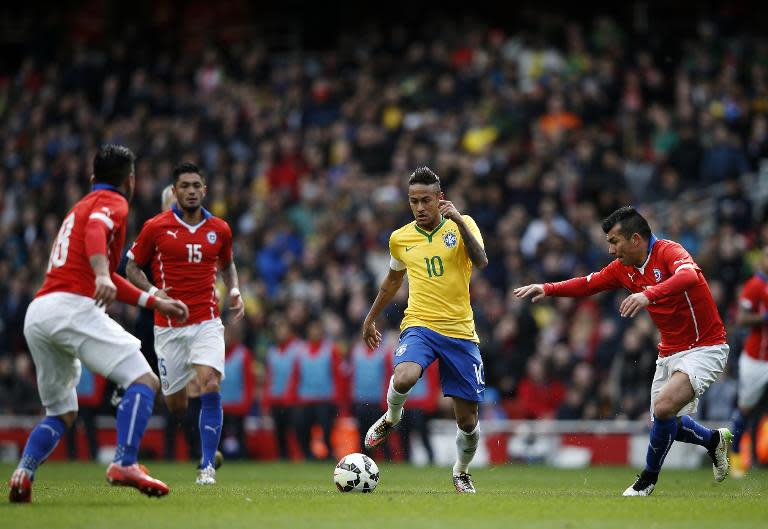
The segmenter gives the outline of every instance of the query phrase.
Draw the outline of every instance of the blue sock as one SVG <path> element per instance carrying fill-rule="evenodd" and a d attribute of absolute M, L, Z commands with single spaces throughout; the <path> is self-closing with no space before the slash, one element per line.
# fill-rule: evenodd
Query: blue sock
<path fill-rule="evenodd" d="M 137 461 L 139 446 L 150 417 L 151 417 L 154 405 L 155 393 L 150 387 L 144 384 L 136 383 L 129 386 L 125 392 L 119 404 L 116 416 L 117 422 L 117 447 L 114 462 L 124 466 L 134 465 Z"/>
<path fill-rule="evenodd" d="M 677 421 L 675 417 L 667 419 L 660 419 L 655 416 L 650 434 L 649 446 L 647 451 L 645 471 L 653 473 L 659 473 L 663 464 L 664 460 L 676 437 L 677 429 Z"/>
<path fill-rule="evenodd" d="M 697 423 L 689 416 L 683 416 L 678 419 L 677 432 L 675 440 L 687 443 L 700 445 L 706 447 L 710 444 L 713 431 Z"/>
<path fill-rule="evenodd" d="M 747 428 L 747 419 L 738 408 L 734 411 L 733 420 L 733 438 L 731 448 L 733 452 L 738 453 L 740 452 L 740 445 L 742 436 Z"/>
<path fill-rule="evenodd" d="M 218 447 L 221 434 L 221 428 L 223 421 L 223 413 L 220 392 L 210 392 L 201 395 L 200 400 L 201 406 L 199 424 L 202 454 L 200 468 L 204 468 L 214 465 L 215 453 Z"/>
<path fill-rule="evenodd" d="M 34 427 L 27 440 L 18 468 L 22 468 L 29 471 L 33 480 L 37 468 L 44 462 L 56 447 L 62 435 L 66 432 L 67 428 L 63 420 L 56 416 L 47 416 Z"/>

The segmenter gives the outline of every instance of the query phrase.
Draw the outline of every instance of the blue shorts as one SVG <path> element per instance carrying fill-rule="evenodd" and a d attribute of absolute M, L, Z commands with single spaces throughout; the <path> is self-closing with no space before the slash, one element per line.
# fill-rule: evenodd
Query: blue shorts
<path fill-rule="evenodd" d="M 394 366 L 404 362 L 414 362 L 422 366 L 422 373 L 433 362 L 439 359 L 439 368 L 442 391 L 445 396 L 457 397 L 470 401 L 482 401 L 485 387 L 483 365 L 478 344 L 470 340 L 448 337 L 425 327 L 411 327 L 404 330 L 400 336 L 399 344 L 395 351 L 394 358 Z"/>

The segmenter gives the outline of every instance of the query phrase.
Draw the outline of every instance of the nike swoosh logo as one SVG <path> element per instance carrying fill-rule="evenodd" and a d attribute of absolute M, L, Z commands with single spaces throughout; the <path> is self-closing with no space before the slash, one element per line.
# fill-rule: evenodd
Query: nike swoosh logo
<path fill-rule="evenodd" d="M 407 252 L 413 249 L 418 247 L 420 245 L 416 245 L 414 246 L 406 247 L 405 250 Z"/>
<path fill-rule="evenodd" d="M 484 391 L 484 387 L 483 389 L 477 389 L 476 392 L 478 394 Z"/>

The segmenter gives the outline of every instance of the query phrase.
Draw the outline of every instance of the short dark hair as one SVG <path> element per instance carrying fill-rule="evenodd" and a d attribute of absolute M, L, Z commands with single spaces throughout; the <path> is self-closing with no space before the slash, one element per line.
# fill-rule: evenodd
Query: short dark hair
<path fill-rule="evenodd" d="M 440 181 L 439 177 L 428 167 L 424 166 L 417 169 L 411 174 L 408 182 L 409 186 L 414 184 L 433 185 L 437 185 L 437 191 L 441 191 Z"/>
<path fill-rule="evenodd" d="M 603 232 L 607 234 L 616 224 L 620 224 L 619 232 L 624 238 L 629 239 L 635 232 L 645 239 L 650 239 L 651 231 L 649 224 L 645 218 L 631 206 L 625 206 L 616 210 L 603 220 L 602 225 Z"/>
<path fill-rule="evenodd" d="M 112 144 L 106 144 L 101 147 L 98 153 L 94 156 L 93 165 L 93 172 L 94 182 L 108 184 L 116 187 L 122 185 L 125 180 L 134 170 L 134 166 L 135 156 L 131 150 L 124 146 Z"/>
<path fill-rule="evenodd" d="M 192 173 L 198 174 L 205 183 L 205 177 L 199 167 L 195 164 L 191 162 L 181 162 L 174 167 L 172 173 L 174 186 L 177 182 L 181 174 Z"/>

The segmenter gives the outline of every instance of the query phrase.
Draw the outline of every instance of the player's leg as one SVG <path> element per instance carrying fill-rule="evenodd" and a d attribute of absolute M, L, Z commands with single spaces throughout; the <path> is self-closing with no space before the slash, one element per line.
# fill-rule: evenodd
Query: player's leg
<path fill-rule="evenodd" d="M 696 411 L 699 396 L 705 391 L 723 370 L 728 356 L 728 345 L 721 345 L 677 354 L 659 361 L 652 386 L 652 400 L 653 423 L 646 458 L 646 467 L 633 485 L 625 490 L 624 496 L 648 496 L 654 489 L 664 460 L 674 440 L 697 444 L 706 447 L 713 461 L 713 472 L 717 481 L 722 481 L 728 471 L 727 448 L 731 435 L 727 429 L 711 430 L 700 425 L 687 415 Z"/>
<path fill-rule="evenodd" d="M 223 412 L 220 389 L 221 373 L 217 370 L 209 366 L 195 364 L 195 368 L 201 389 L 200 402 L 199 428 L 200 434 L 201 456 L 197 484 L 215 484 L 215 464 L 216 454 L 220 440 L 223 421 Z"/>
<path fill-rule="evenodd" d="M 453 480 L 458 493 L 476 493 L 469 471 L 469 466 L 474 457 L 478 447 L 480 438 L 479 417 L 479 407 L 477 401 L 471 401 L 457 397 L 453 397 L 453 406 L 457 423 L 456 446 L 457 457 L 453 467 Z"/>
<path fill-rule="evenodd" d="M 457 493 L 476 493 L 469 471 L 469 465 L 474 457 L 480 440 L 479 414 L 479 403 L 483 398 L 485 388 L 483 363 L 477 343 L 468 340 L 445 337 L 434 332 L 432 338 L 440 352 L 439 357 L 440 377 L 443 394 L 453 398 L 454 411 L 457 424 L 456 445 L 457 458 L 453 468 L 453 480 Z"/>
<path fill-rule="evenodd" d="M 409 392 L 421 376 L 423 371 L 438 357 L 431 343 L 429 333 L 438 334 L 423 327 L 413 327 L 405 330 L 401 335 L 399 344 L 395 351 L 394 358 L 394 372 L 390 380 L 387 395 L 387 411 L 369 429 L 366 434 L 364 443 L 366 448 L 370 449 L 380 445 L 384 442 L 391 431 L 399 422 L 403 412 L 403 408 Z"/>
<path fill-rule="evenodd" d="M 200 399 L 201 391 L 199 383 L 195 375 L 188 383 L 186 387 L 187 395 L 187 408 L 186 413 L 182 422 L 182 428 L 189 448 L 189 452 L 192 458 L 198 462 L 202 454 L 200 443 L 199 416 L 200 418 L 201 403 Z"/>
<path fill-rule="evenodd" d="M 153 411 L 156 394 L 160 388 L 160 382 L 140 350 L 141 342 L 125 330 L 101 310 L 97 309 L 89 298 L 82 298 L 85 305 L 93 308 L 83 312 L 83 319 L 68 332 L 79 337 L 78 354 L 81 360 L 91 371 L 101 374 L 116 384 L 126 389 L 117 408 L 116 419 L 117 443 L 115 457 L 107 470 L 107 479 L 112 485 L 130 486 L 149 496 L 165 496 L 169 490 L 163 482 L 151 477 L 137 461 L 140 444 Z"/>
<path fill-rule="evenodd" d="M 224 327 L 219 318 L 191 326 L 195 336 L 190 342 L 189 358 L 194 367 L 200 389 L 200 411 L 199 422 L 201 453 L 201 460 L 197 480 L 197 484 L 215 484 L 215 461 L 221 436 L 223 421 L 223 412 L 220 387 L 224 374 L 225 356 Z"/>
<path fill-rule="evenodd" d="M 46 410 L 46 417 L 33 428 L 27 440 L 20 460 L 9 482 L 10 490 L 8 499 L 12 502 L 31 502 L 31 488 L 38 468 L 54 450 L 65 433 L 74 424 L 77 414 L 77 396 L 74 388 L 80 376 L 80 361 L 65 348 L 59 347 L 51 337 L 51 332 L 56 327 L 56 314 L 50 312 L 54 308 L 44 296 L 33 301 L 28 309 L 25 321 L 24 332 L 36 369 L 37 384 L 41 401 Z M 66 314 L 62 314 L 60 322 L 65 322 Z"/>

